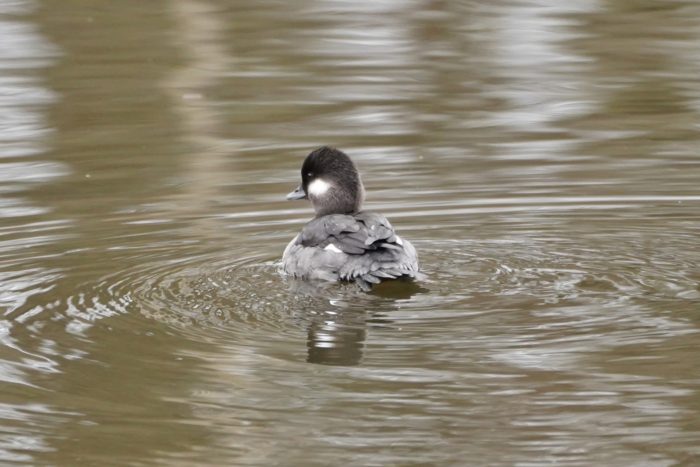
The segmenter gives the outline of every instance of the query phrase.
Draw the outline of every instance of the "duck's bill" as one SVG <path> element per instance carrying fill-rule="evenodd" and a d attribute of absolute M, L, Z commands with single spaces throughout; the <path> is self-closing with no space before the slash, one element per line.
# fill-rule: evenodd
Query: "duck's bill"
<path fill-rule="evenodd" d="M 307 195 L 301 185 L 299 185 L 296 189 L 288 194 L 287 193 L 286 199 L 289 200 L 295 200 L 306 199 Z"/>

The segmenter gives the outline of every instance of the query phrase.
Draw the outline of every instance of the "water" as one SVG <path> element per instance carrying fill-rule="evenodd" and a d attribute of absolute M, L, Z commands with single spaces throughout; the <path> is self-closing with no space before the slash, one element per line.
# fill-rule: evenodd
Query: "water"
<path fill-rule="evenodd" d="M 532 0 L 487 2 L 264 2 L 196 0 L 104 3 L 15 0 L 0 2 L 0 452 L 4 464 L 63 465 L 694 465 L 699 463 L 700 235 L 700 9 L 694 1 L 546 2 Z M 313 287 L 281 277 L 277 263 L 287 242 L 312 215 L 308 205 L 283 201 L 297 182 L 302 157 L 321 144 L 333 144 L 349 152 L 360 166 L 368 192 L 367 208 L 383 212 L 418 249 L 426 279 L 416 284 L 390 283 L 367 295 L 350 286 Z"/>

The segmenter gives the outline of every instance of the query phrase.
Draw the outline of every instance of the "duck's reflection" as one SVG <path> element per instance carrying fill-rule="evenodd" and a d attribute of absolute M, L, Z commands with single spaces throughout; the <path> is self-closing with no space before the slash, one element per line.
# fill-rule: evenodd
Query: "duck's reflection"
<path fill-rule="evenodd" d="M 366 323 L 367 314 L 363 312 L 348 311 L 350 312 L 333 315 L 325 314 L 312 322 L 308 329 L 307 336 L 307 362 L 328 365 L 357 365 L 362 361 L 367 334 Z"/>
<path fill-rule="evenodd" d="M 359 365 L 363 360 L 369 327 L 373 325 L 384 325 L 392 323 L 391 319 L 387 318 L 387 313 L 397 309 L 397 303 L 393 300 L 406 300 L 417 294 L 429 291 L 412 280 L 396 280 L 383 282 L 375 287 L 369 295 L 359 291 L 356 296 L 352 293 L 345 296 L 340 307 L 320 313 L 312 320 L 307 330 L 307 362 L 316 364 L 350 366 Z M 319 293 L 318 285 L 293 280 L 289 282 L 296 292 L 304 291 L 312 293 Z"/>

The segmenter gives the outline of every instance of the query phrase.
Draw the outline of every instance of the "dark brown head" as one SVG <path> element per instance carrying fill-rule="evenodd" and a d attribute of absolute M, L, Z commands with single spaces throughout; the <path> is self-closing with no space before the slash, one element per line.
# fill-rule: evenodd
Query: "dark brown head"
<path fill-rule="evenodd" d="M 302 183 L 295 191 L 287 195 L 287 199 L 309 199 L 318 217 L 330 214 L 348 214 L 358 212 L 361 208 L 365 192 L 359 173 L 353 161 L 342 151 L 329 147 L 322 147 L 310 153 L 306 158 L 301 168 Z"/>

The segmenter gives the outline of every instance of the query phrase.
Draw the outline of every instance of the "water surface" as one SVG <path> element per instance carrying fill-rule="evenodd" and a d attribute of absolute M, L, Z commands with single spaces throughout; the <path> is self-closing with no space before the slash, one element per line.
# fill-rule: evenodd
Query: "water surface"
<path fill-rule="evenodd" d="M 0 457 L 7 464 L 58 465 L 693 465 L 700 462 L 700 335 L 700 188 L 700 10 L 695 2 L 606 1 L 388 2 L 305 1 L 294 3 L 200 0 L 103 3 L 14 0 L 0 3 Z M 417 248 L 427 278 L 417 284 L 390 283 L 368 295 L 349 285 L 312 286 L 283 278 L 277 264 L 285 245 L 312 215 L 308 205 L 283 201 L 298 181 L 300 163 L 310 150 L 325 143 L 345 149 L 359 164 L 368 192 L 367 208 L 383 212 Z"/>

